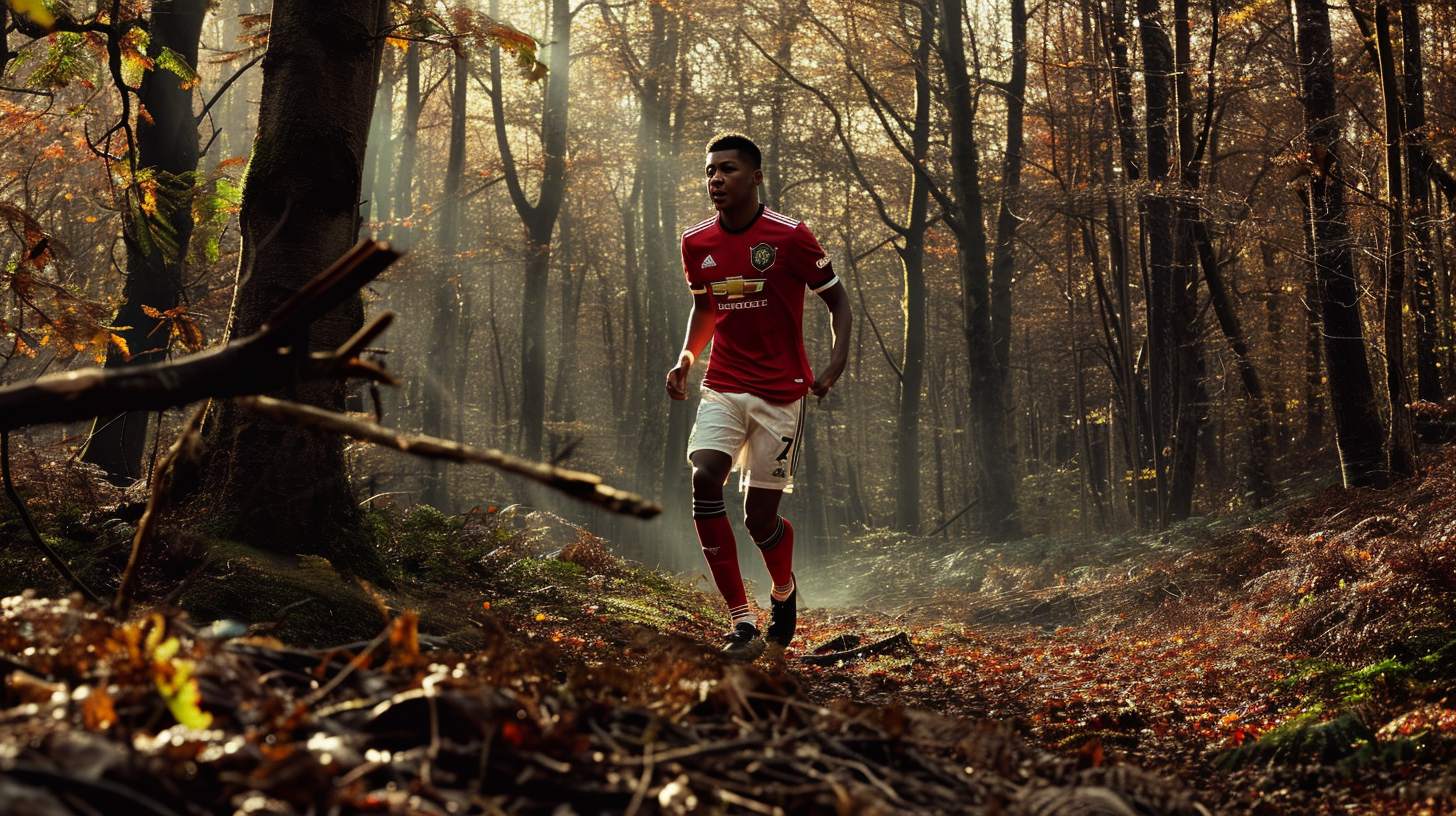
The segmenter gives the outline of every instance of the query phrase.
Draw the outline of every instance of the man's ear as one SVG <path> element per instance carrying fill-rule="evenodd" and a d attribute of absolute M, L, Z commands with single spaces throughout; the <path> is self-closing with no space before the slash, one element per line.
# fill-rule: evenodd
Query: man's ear
<path fill-rule="evenodd" d="M 756 186 L 763 184 L 764 175 L 761 166 L 760 168 L 756 168 L 752 177 L 752 183 Z"/>

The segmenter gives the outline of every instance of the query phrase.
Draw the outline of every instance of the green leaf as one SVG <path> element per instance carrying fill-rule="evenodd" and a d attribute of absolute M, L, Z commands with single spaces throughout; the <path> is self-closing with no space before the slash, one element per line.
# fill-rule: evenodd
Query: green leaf
<path fill-rule="evenodd" d="M 198 74 L 182 55 L 170 48 L 164 47 L 161 54 L 155 58 L 156 67 L 170 71 L 182 80 L 181 85 L 182 89 L 190 89 L 196 85 L 199 80 Z"/>

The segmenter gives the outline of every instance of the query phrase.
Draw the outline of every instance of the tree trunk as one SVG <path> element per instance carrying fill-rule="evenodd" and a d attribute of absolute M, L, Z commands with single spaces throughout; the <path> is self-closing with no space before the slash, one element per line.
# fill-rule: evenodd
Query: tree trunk
<path fill-rule="evenodd" d="M 1423 61 L 1421 51 L 1422 37 L 1416 0 L 1401 0 L 1400 7 L 1403 47 L 1406 172 L 1409 183 L 1407 195 L 1411 234 L 1414 239 L 1412 295 L 1415 321 L 1415 346 L 1417 369 L 1417 394 L 1420 400 L 1440 404 L 1444 398 L 1439 362 L 1440 333 L 1436 305 L 1435 275 L 1431 260 L 1433 247 L 1430 225 L 1430 179 L 1419 153 L 1423 130 L 1426 126 Z"/>
<path fill-rule="evenodd" d="M 1381 441 L 1385 438 L 1378 411 L 1359 310 L 1359 290 L 1353 269 L 1343 183 L 1330 177 L 1343 172 L 1336 149 L 1340 131 L 1327 0 L 1295 0 L 1297 62 L 1301 67 L 1301 96 L 1312 171 L 1307 192 L 1309 223 L 1324 331 L 1322 336 L 1331 405 L 1344 482 L 1348 486 L 1384 485 L 1387 476 Z"/>
<path fill-rule="evenodd" d="M 1010 0 L 1010 16 L 1012 43 L 1012 66 L 1009 81 L 1002 88 L 1006 105 L 1006 137 L 1002 173 L 1002 192 L 998 212 L 990 273 L 990 306 L 991 338 L 995 356 L 995 370 L 1001 381 L 1000 390 L 1003 396 L 1006 425 L 1014 425 L 1010 418 L 1012 389 L 1009 380 L 1012 327 L 1012 283 L 1016 257 L 1016 234 L 1021 221 L 1021 177 L 1023 161 L 1024 120 L 1027 62 L 1027 18 L 1024 0 Z M 1016 462 L 1014 426 L 1005 437 L 1005 457 L 1008 462 Z"/>
<path fill-rule="evenodd" d="M 144 215 L 130 190 L 126 224 L 127 271 L 120 308 L 113 323 L 126 343 L 130 356 L 110 347 L 105 365 L 109 368 L 162 361 L 167 355 L 169 327 L 163 319 L 149 316 L 143 308 L 164 312 L 178 306 L 183 264 L 192 232 L 191 184 L 180 177 L 196 170 L 199 158 L 198 127 L 193 112 L 193 90 L 183 87 L 180 76 L 156 66 L 145 74 L 138 93 L 138 102 L 148 115 L 138 117 L 136 129 L 138 167 L 154 169 L 158 183 L 169 188 L 183 202 L 180 207 L 167 206 L 174 196 L 158 196 L 158 208 L 154 215 Z M 103 468 L 112 482 L 125 485 L 142 476 L 151 415 L 148 411 L 98 417 L 82 458 Z M 173 50 L 195 68 L 201 30 L 207 7 L 207 0 L 167 0 L 153 5 L 149 57 L 160 57 L 163 47 Z M 156 235 L 165 233 L 171 246 L 164 249 Z"/>
<path fill-rule="evenodd" d="M 405 100 L 400 136 L 398 168 L 394 181 L 393 216 L 401 222 L 399 226 L 391 231 L 391 238 L 402 250 L 413 247 L 413 237 L 418 231 L 414 224 L 413 186 L 418 148 L 418 129 L 423 103 L 420 84 L 420 43 L 410 43 L 405 58 Z"/>
<path fill-rule="evenodd" d="M 915 60 L 915 111 L 910 142 L 914 162 L 909 211 L 903 234 L 903 245 L 896 248 L 902 267 L 904 283 L 904 322 L 903 353 L 896 419 L 895 452 L 895 522 L 897 529 L 914 532 L 919 529 L 921 517 L 921 486 L 920 435 L 922 395 L 925 374 L 927 287 L 924 270 L 928 221 L 930 180 L 920 170 L 929 154 L 931 91 L 929 77 L 931 52 L 935 34 L 935 10 L 928 4 L 923 4 Z"/>
<path fill-rule="evenodd" d="M 1138 0 L 1139 28 L 1144 58 L 1146 113 L 1147 178 L 1156 188 L 1140 200 L 1149 282 L 1147 309 L 1151 411 L 1149 426 L 1153 441 L 1153 457 L 1158 494 L 1158 520 L 1160 526 L 1189 515 L 1196 459 L 1196 354 L 1193 326 L 1196 316 L 1191 270 L 1186 258 L 1188 225 L 1171 189 L 1175 154 L 1172 137 L 1175 109 L 1172 78 L 1175 72 L 1173 47 L 1163 26 L 1159 0 Z"/>
<path fill-rule="evenodd" d="M 541 457 L 544 430 L 546 377 L 546 311 L 552 236 L 565 191 L 570 42 L 572 15 L 567 0 L 551 0 L 552 13 L 549 62 L 540 132 L 544 164 L 536 204 L 528 202 L 508 139 L 501 88 L 500 48 L 491 50 L 492 108 L 498 145 L 512 202 L 526 229 L 526 263 L 521 305 L 521 360 L 522 392 L 521 403 L 522 455 L 529 459 Z M 498 19 L 498 3 L 492 0 L 490 16 Z"/>
<path fill-rule="evenodd" d="M 1391 475 L 1398 478 L 1409 476 L 1415 472 L 1413 431 L 1409 386 L 1405 371 L 1403 318 L 1406 259 L 1405 221 L 1402 158 L 1404 125 L 1402 112 L 1403 98 L 1396 84 L 1393 49 L 1389 34 L 1389 7 L 1382 2 L 1376 9 L 1376 40 L 1385 118 L 1387 201 L 1390 207 L 1384 299 L 1384 329 L 1389 427 L 1387 453 Z"/>
<path fill-rule="evenodd" d="M 380 232 L 369 227 L 369 222 L 382 222 L 389 218 L 389 204 L 390 194 L 389 183 L 392 162 L 390 133 L 392 129 L 394 87 L 397 79 L 392 75 L 383 75 L 381 80 L 376 98 L 363 179 L 364 188 L 361 192 L 361 239 Z"/>
<path fill-rule="evenodd" d="M 463 219 L 461 189 L 466 153 L 466 113 L 468 98 L 469 63 L 464 54 L 457 51 L 454 60 L 449 144 L 442 196 L 433 289 L 434 297 L 426 389 L 423 410 L 424 434 L 444 438 L 454 438 L 464 395 L 457 390 L 458 371 L 465 366 L 462 330 L 466 317 L 463 313 L 463 268 L 458 259 Z M 425 503 L 447 512 L 452 511 L 449 481 L 450 464 L 443 460 L 432 459 L 423 498 Z"/>
<path fill-rule="evenodd" d="M 965 55 L 962 0 L 939 0 L 940 39 L 939 48 L 946 81 L 945 96 L 951 127 L 950 148 L 956 204 L 948 218 L 956 236 L 963 301 L 963 327 L 968 342 L 972 457 L 972 467 L 979 496 L 977 510 L 982 531 L 993 540 L 1009 540 L 1020 536 L 1020 520 L 1016 497 L 1016 480 L 1005 388 L 1006 380 L 999 368 L 992 327 L 992 309 L 984 217 L 984 203 L 980 185 L 978 148 L 974 136 L 975 107 Z"/>
<path fill-rule="evenodd" d="M 358 230 L 358 199 L 388 7 L 382 0 L 277 0 L 273 7 L 269 49 L 263 61 L 263 85 L 258 130 L 248 168 L 239 223 L 243 244 L 229 334 L 237 338 L 257 331 L 277 306 L 351 247 Z M 213 403 L 207 437 L 210 449 L 202 466 L 205 492 L 195 499 L 225 523 L 224 535 L 285 555 L 316 554 L 329 558 L 339 570 L 383 579 L 382 566 L 374 550 L 363 543 L 359 512 L 346 475 L 342 439 L 272 422 L 238 408 L 231 400 Z M 339 348 L 362 324 L 362 301 L 355 299 L 318 320 L 294 353 Z M 343 382 L 303 383 L 278 396 L 339 412 L 345 406 Z"/>

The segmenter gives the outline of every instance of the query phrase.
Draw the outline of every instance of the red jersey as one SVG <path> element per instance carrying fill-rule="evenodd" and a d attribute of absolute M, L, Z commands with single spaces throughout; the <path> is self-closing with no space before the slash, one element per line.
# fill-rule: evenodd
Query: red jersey
<path fill-rule="evenodd" d="M 716 215 L 683 232 L 682 249 L 685 276 L 693 294 L 710 294 L 715 316 L 711 356 L 703 385 L 722 393 L 751 393 L 775 403 L 790 403 L 809 392 L 813 377 L 802 340 L 802 318 L 805 289 L 819 293 L 839 282 L 826 255 L 806 225 L 762 206 L 758 215 L 740 232 L 724 230 Z"/>

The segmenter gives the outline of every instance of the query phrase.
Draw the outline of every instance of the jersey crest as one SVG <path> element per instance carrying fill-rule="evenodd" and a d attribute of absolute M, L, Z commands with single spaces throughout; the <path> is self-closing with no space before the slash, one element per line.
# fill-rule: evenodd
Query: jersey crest
<path fill-rule="evenodd" d="M 765 242 L 756 245 L 750 249 L 750 261 L 753 267 L 760 272 L 765 272 L 773 265 L 776 259 L 776 248 Z"/>

